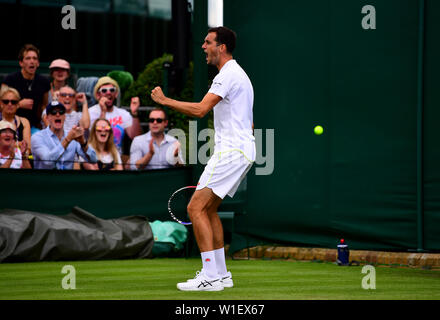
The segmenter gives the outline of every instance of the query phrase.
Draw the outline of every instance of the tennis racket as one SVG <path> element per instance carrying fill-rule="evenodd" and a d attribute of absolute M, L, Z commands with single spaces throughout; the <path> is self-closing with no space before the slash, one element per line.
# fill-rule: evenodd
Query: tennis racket
<path fill-rule="evenodd" d="M 196 190 L 196 186 L 185 186 L 175 191 L 171 196 L 168 201 L 168 210 L 172 218 L 179 223 L 183 225 L 191 225 L 191 223 L 187 211 L 187 207 L 195 190 Z"/>

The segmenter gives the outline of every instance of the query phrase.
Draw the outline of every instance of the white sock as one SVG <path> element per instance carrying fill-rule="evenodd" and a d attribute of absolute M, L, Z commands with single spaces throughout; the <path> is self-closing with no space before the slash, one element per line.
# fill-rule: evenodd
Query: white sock
<path fill-rule="evenodd" d="M 218 277 L 217 272 L 215 257 L 214 251 L 209 251 L 205 252 L 202 252 L 201 255 L 203 267 L 203 271 L 208 277 L 212 279 L 216 279 Z"/>
<path fill-rule="evenodd" d="M 225 276 L 227 272 L 227 268 L 226 265 L 224 248 L 222 248 L 214 250 L 216 265 L 217 271 L 220 276 Z"/>

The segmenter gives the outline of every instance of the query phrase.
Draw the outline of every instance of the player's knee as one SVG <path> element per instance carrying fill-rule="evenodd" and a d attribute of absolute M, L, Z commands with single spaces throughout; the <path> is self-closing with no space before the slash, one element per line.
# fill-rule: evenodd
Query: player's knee
<path fill-rule="evenodd" d="M 190 202 L 187 207 L 187 211 L 189 216 L 191 219 L 191 220 L 196 219 L 201 216 L 204 212 L 203 208 L 196 204 L 192 202 Z"/>
<path fill-rule="evenodd" d="M 191 201 L 187 206 L 187 211 L 189 215 L 191 218 L 194 217 L 199 210 L 196 205 L 194 205 Z"/>

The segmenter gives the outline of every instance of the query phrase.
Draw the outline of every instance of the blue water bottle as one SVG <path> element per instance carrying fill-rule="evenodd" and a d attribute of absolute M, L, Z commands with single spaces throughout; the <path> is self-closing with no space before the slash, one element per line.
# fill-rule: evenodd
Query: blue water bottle
<path fill-rule="evenodd" d="M 338 245 L 337 246 L 338 253 L 337 264 L 341 266 L 348 266 L 349 264 L 349 252 L 348 245 L 346 244 L 344 239 L 341 239 Z"/>

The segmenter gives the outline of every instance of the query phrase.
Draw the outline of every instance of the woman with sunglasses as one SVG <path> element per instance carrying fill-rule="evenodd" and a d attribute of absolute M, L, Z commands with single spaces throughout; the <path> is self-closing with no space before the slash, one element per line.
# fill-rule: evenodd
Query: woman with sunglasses
<path fill-rule="evenodd" d="M 17 143 L 16 138 L 16 129 L 15 125 L 7 121 L 3 120 L 0 123 L 0 168 L 22 169 L 20 168 L 30 169 L 31 165 L 27 156 L 26 151 L 26 145 L 25 141 L 20 142 L 22 143 Z"/>
<path fill-rule="evenodd" d="M 25 118 L 16 115 L 19 105 L 20 95 L 16 89 L 3 85 L 0 94 L 0 101 L 1 111 L 0 120 L 4 120 L 14 125 L 16 129 L 17 140 L 18 142 L 25 141 L 27 153 L 30 153 L 31 149 L 31 128 L 29 120 Z"/>
<path fill-rule="evenodd" d="M 113 132 L 109 121 L 103 118 L 99 118 L 94 123 L 91 130 L 88 143 L 96 152 L 98 162 L 93 164 L 85 162 L 82 163 L 84 169 L 89 170 L 123 170 L 123 167 L 120 155 L 114 142 Z M 84 161 L 81 157 L 80 162 Z"/>

